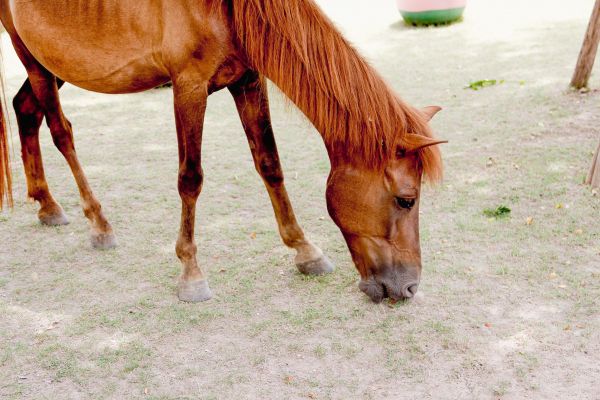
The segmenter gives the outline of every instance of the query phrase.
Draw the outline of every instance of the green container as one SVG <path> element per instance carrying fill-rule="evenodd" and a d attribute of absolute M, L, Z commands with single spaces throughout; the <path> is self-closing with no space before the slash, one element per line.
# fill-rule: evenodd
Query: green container
<path fill-rule="evenodd" d="M 426 25 L 445 24 L 454 22 L 460 20 L 462 17 L 465 7 L 459 7 L 461 8 L 456 8 L 440 10 L 434 10 L 415 12 L 401 11 L 401 14 L 406 23 L 416 25 Z"/>

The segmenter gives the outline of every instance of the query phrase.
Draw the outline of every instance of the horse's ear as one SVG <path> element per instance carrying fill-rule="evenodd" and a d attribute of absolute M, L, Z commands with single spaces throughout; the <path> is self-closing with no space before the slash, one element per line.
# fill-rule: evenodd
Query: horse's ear
<path fill-rule="evenodd" d="M 431 120 L 438 112 L 442 110 L 442 108 L 438 106 L 429 106 L 422 108 L 420 111 L 428 121 L 432 121 Z"/>
<path fill-rule="evenodd" d="M 415 151 L 427 147 L 445 143 L 449 142 L 446 140 L 442 140 L 421 135 L 410 133 L 409 132 L 404 139 L 405 146 L 407 151 Z"/>

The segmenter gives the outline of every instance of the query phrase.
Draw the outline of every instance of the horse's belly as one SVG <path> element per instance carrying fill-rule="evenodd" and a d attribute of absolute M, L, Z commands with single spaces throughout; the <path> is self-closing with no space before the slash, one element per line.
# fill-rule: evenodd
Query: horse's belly
<path fill-rule="evenodd" d="M 153 41 L 156 36 L 155 28 L 139 25 L 152 17 L 153 10 L 149 8 L 125 9 L 119 7 L 118 2 L 98 0 L 90 0 L 84 6 L 75 1 L 25 1 L 13 0 L 11 9 L 16 30 L 28 50 L 44 67 L 63 80 L 89 90 L 107 93 L 119 93 L 145 90 L 167 81 L 169 77 L 164 67 L 159 64 L 157 55 Z"/>
<path fill-rule="evenodd" d="M 70 54 L 67 50 L 59 56 L 49 57 L 32 49 L 32 53 L 42 65 L 60 79 L 87 90 L 104 93 L 128 93 L 146 90 L 166 82 L 171 78 L 157 67 L 153 67 L 152 61 L 147 58 L 120 60 L 121 64 L 99 60 L 91 63 L 88 58 L 80 57 L 76 54 Z"/>
<path fill-rule="evenodd" d="M 43 53 L 30 48 L 31 52 L 42 65 L 60 79 L 87 90 L 104 93 L 128 93 L 146 90 L 166 82 L 171 78 L 157 67 L 153 67 L 152 61 L 146 58 L 124 60 L 120 59 L 120 64 L 98 60 L 91 63 L 89 58 L 81 57 L 76 53 L 71 54 L 67 49 L 58 56 L 47 56 Z"/>

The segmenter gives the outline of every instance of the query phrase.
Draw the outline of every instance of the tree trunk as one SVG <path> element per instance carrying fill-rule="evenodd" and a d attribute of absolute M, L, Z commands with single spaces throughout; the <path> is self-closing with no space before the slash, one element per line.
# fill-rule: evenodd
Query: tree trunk
<path fill-rule="evenodd" d="M 600 154 L 599 156 L 600 150 L 600 142 L 597 148 L 593 159 L 591 168 L 586 180 L 586 184 L 590 184 L 593 188 L 600 188 Z"/>
<path fill-rule="evenodd" d="M 592 70 L 595 59 L 600 37 L 600 0 L 596 0 L 581 50 L 579 56 L 576 68 L 571 82 L 571 86 L 580 89 L 587 86 Z"/>

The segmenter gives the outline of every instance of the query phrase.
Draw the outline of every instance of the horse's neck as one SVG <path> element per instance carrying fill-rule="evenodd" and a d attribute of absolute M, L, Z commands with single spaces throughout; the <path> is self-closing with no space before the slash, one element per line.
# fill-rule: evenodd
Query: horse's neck
<path fill-rule="evenodd" d="M 397 133 L 404 131 L 407 118 L 402 105 L 379 76 L 344 39 L 312 0 L 298 0 L 290 3 L 284 0 L 233 0 L 233 24 L 237 35 L 252 64 L 275 83 L 304 113 L 321 133 L 329 148 L 341 143 L 348 151 L 369 160 L 385 158 L 382 143 L 392 143 Z"/>

